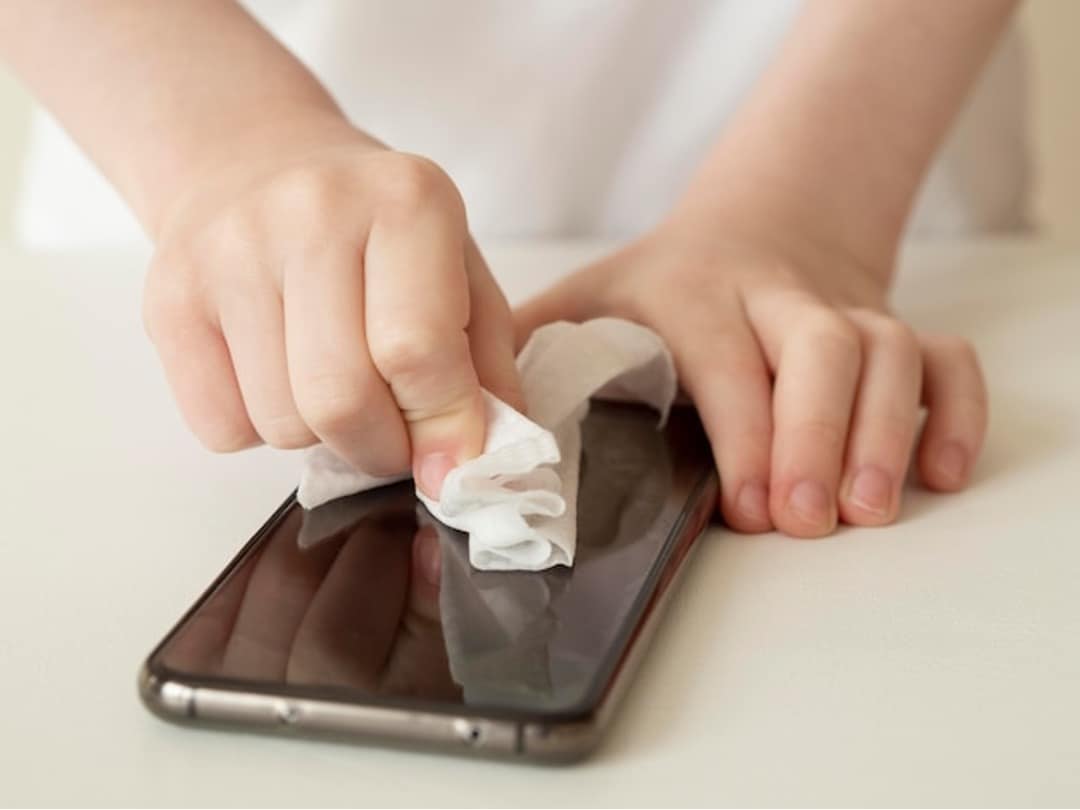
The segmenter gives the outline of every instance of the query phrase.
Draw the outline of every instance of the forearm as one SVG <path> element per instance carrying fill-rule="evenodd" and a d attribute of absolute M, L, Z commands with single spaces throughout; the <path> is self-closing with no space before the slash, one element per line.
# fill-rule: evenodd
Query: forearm
<path fill-rule="evenodd" d="M 35 0 L 0 5 L 0 50 L 28 86 L 56 116 L 124 196 L 151 236 L 156 233 L 170 204 L 196 176 L 226 167 L 233 155 L 273 150 L 277 141 L 304 137 L 305 128 L 346 126 L 338 107 L 316 79 L 237 4 L 223 0 L 148 2 L 144 0 L 99 0 L 73 3 L 62 0 Z"/>
<path fill-rule="evenodd" d="M 693 206 L 718 206 L 734 218 L 764 206 L 776 218 L 830 231 L 860 262 L 888 274 L 913 199 L 936 150 L 1013 9 L 1015 0 L 874 0 L 809 0 L 786 40 L 781 52 L 709 156 L 686 196 Z"/>

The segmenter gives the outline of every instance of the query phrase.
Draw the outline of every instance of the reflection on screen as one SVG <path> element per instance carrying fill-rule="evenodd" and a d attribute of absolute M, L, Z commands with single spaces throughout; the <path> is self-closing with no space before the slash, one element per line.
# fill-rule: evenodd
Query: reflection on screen
<path fill-rule="evenodd" d="M 584 425 L 577 558 L 573 568 L 557 567 L 544 572 L 482 572 L 469 567 L 466 536 L 438 524 L 417 501 L 408 482 L 332 502 L 309 512 L 293 506 L 168 641 L 159 655 L 164 665 L 189 675 L 358 690 L 369 695 L 538 711 L 568 709 L 581 702 L 597 680 L 642 591 L 643 584 L 663 554 L 690 492 L 711 469 L 707 446 L 693 413 L 677 408 L 664 430 L 656 430 L 655 413 L 635 406 L 596 403 Z"/>

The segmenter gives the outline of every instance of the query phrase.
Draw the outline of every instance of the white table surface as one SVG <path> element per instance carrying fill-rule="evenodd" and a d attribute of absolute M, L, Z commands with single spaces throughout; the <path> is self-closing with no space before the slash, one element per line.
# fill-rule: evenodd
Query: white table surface
<path fill-rule="evenodd" d="M 151 716 L 136 699 L 135 674 L 144 656 L 294 484 L 296 456 L 262 449 L 228 457 L 205 453 L 181 425 L 138 317 L 143 259 L 139 255 L 35 257 L 0 252 L 1 494 L 5 527 L 0 545 L 0 803 L 183 804 L 655 804 L 1080 803 L 1080 251 L 1034 241 L 914 248 L 906 259 L 896 298 L 900 311 L 920 326 L 964 333 L 980 347 L 993 397 L 990 437 L 970 492 L 943 498 L 910 487 L 899 523 L 885 529 L 844 529 L 825 541 L 797 541 L 777 536 L 741 537 L 715 527 L 708 535 L 604 746 L 580 766 L 550 768 L 174 727 Z M 487 249 L 513 298 L 596 252 L 597 245 L 541 244 Z"/>

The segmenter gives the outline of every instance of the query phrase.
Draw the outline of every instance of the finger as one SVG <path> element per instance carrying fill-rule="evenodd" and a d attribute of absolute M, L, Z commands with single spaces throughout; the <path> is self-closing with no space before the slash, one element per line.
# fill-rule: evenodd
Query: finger
<path fill-rule="evenodd" d="M 515 362 L 513 322 L 508 304 L 479 251 L 470 239 L 466 259 L 469 284 L 470 319 L 468 328 L 469 348 L 480 384 L 498 398 L 523 412 L 525 407 L 520 378 Z"/>
<path fill-rule="evenodd" d="M 217 325 L 212 323 L 202 308 L 188 301 L 183 293 L 175 288 L 148 280 L 143 313 L 146 330 L 158 353 L 174 397 L 188 426 L 205 446 L 216 452 L 230 452 L 258 444 L 259 437 L 249 418 L 237 383 L 232 361 L 225 341 Z"/>
<path fill-rule="evenodd" d="M 727 305 L 701 311 L 696 319 L 685 312 L 673 324 L 673 351 L 683 385 L 694 401 L 710 440 L 721 480 L 720 507 L 725 521 L 737 531 L 760 532 L 773 528 L 769 510 L 769 475 L 772 426 L 770 377 L 761 350 L 736 300 Z"/>
<path fill-rule="evenodd" d="M 832 531 L 837 521 L 837 493 L 861 358 L 860 341 L 856 328 L 839 313 L 798 296 L 786 296 L 788 301 L 773 312 L 776 317 L 755 325 L 763 342 L 772 345 L 777 361 L 773 400 L 774 430 L 771 461 L 770 510 L 774 525 L 783 532 L 800 537 L 819 537 Z"/>
<path fill-rule="evenodd" d="M 968 484 L 975 460 L 981 450 L 985 438 L 988 416 L 988 399 L 985 381 L 976 354 L 970 343 L 959 338 L 944 336 L 923 336 L 921 341 L 923 354 L 923 399 L 928 411 L 918 450 L 918 464 L 921 477 L 929 487 L 943 491 L 957 491 Z"/>
<path fill-rule="evenodd" d="M 465 266 L 465 229 L 463 212 L 456 215 L 448 200 L 417 201 L 384 214 L 371 227 L 365 252 L 366 334 L 373 364 L 387 383 L 406 424 L 411 446 L 414 475 L 420 488 L 431 497 L 438 497 L 446 473 L 460 462 L 480 454 L 484 438 L 484 406 L 466 332 L 470 319 L 469 283 Z"/>
<path fill-rule="evenodd" d="M 275 447 L 287 449 L 308 446 L 319 441 L 301 417 L 293 397 L 287 366 L 282 302 L 276 286 L 268 281 L 261 283 L 256 273 L 236 274 L 238 278 L 219 293 L 218 307 L 222 329 L 236 370 L 236 376 L 248 415 L 254 427 L 264 442 Z"/>
<path fill-rule="evenodd" d="M 391 476 L 409 468 L 409 443 L 403 420 L 387 386 L 372 362 L 365 339 L 365 291 L 360 249 L 354 245 L 335 243 L 334 247 L 315 248 L 304 253 L 302 260 L 290 263 L 284 271 L 284 309 L 288 373 L 297 407 L 306 424 L 325 444 L 354 467 L 374 476 Z"/>
<path fill-rule="evenodd" d="M 922 377 L 921 352 L 915 334 L 902 323 L 880 313 L 858 310 L 848 314 L 859 329 L 862 341 L 862 371 L 853 414 L 839 505 L 841 518 L 847 522 L 860 525 L 878 525 L 894 520 L 898 511 L 902 489 L 917 427 Z"/>

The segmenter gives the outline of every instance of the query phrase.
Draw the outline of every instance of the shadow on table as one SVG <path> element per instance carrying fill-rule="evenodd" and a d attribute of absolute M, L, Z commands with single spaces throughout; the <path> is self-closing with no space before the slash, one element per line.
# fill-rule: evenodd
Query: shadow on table
<path fill-rule="evenodd" d="M 971 487 L 977 489 L 989 482 L 1030 468 L 1064 446 L 1076 415 L 1042 386 L 1062 375 L 1075 373 L 1071 350 L 1080 335 L 1073 313 L 1080 296 L 1080 269 L 1073 253 L 1067 251 L 1043 257 L 1032 268 L 1023 264 L 1025 254 L 1021 251 L 1009 263 L 994 262 L 963 288 L 940 284 L 940 274 L 963 269 L 974 260 L 963 252 L 937 262 L 936 272 L 923 274 L 901 290 L 900 311 L 919 328 L 961 335 L 973 341 L 979 350 L 989 386 L 990 422 L 986 445 L 974 471 Z M 950 498 L 933 495 L 921 487 L 914 464 L 900 521 L 947 507 Z"/>
<path fill-rule="evenodd" d="M 990 424 L 985 447 L 976 465 L 970 488 L 977 489 L 1000 477 L 1020 474 L 1062 448 L 1075 417 L 1067 407 L 1037 396 L 990 389 Z M 921 484 L 914 460 L 899 522 L 949 507 L 949 495 L 930 492 Z"/>

